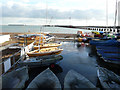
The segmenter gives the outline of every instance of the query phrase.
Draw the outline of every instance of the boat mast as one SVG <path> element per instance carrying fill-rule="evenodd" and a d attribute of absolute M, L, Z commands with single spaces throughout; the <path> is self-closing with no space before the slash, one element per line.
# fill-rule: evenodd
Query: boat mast
<path fill-rule="evenodd" d="M 108 0 L 106 0 L 106 27 L 108 27 Z"/>
<path fill-rule="evenodd" d="M 116 21 L 117 17 L 117 0 L 116 0 L 115 11 L 115 16 L 114 27 L 116 27 L 116 23 L 117 19 Z"/>

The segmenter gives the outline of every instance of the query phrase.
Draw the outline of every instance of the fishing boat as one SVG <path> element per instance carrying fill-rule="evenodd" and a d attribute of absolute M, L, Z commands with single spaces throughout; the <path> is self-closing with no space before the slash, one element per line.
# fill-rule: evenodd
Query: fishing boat
<path fill-rule="evenodd" d="M 53 43 L 47 43 L 49 44 L 45 44 L 38 46 L 40 45 L 34 46 L 34 49 L 38 49 L 40 46 L 40 50 L 42 48 L 47 48 L 54 47 L 58 47 L 62 45 L 63 44 Z"/>
<path fill-rule="evenodd" d="M 102 40 L 91 40 L 90 43 L 91 45 L 102 46 L 120 46 L 120 42 L 114 39 L 110 39 L 112 40 L 104 40 L 106 41 Z"/>
<path fill-rule="evenodd" d="M 52 48 L 47 48 L 39 49 L 27 52 L 27 55 L 30 57 L 42 56 L 47 55 L 60 54 L 62 50 L 63 52 L 63 49 L 60 49 L 56 47 L 50 47 Z"/>
<path fill-rule="evenodd" d="M 54 73 L 48 68 L 42 72 L 32 80 L 32 82 L 28 85 L 27 90 L 32 89 L 41 89 L 45 88 L 54 89 L 52 90 L 57 89 L 61 89 L 61 85 L 58 79 Z"/>
<path fill-rule="evenodd" d="M 5 89 L 16 88 L 24 88 L 25 84 L 25 83 L 29 78 L 28 74 L 28 70 L 27 67 L 24 67 L 17 69 L 11 72 L 9 72 L 1 77 L 0 78 L 1 82 L 2 80 L 2 88 L 4 89 L 7 88 Z M 1 85 L 1 84 L 0 83 L 0 85 Z"/>
<path fill-rule="evenodd" d="M 103 88 L 111 89 L 109 88 L 117 89 L 115 88 L 120 89 L 120 76 L 119 76 L 113 72 L 107 69 L 102 67 L 98 67 L 97 74 L 101 84 Z"/>
<path fill-rule="evenodd" d="M 64 82 L 64 88 L 69 89 L 67 88 L 74 89 L 79 88 L 77 89 L 82 88 L 96 88 L 89 80 L 80 74 L 74 71 L 75 70 L 70 70 L 65 77 Z"/>
<path fill-rule="evenodd" d="M 49 56 L 44 56 L 33 58 L 27 59 L 29 60 L 20 61 L 19 64 L 22 65 L 26 65 L 30 67 L 34 67 L 43 66 L 47 66 L 51 64 L 56 63 L 64 58 L 60 55 L 47 55 Z"/>

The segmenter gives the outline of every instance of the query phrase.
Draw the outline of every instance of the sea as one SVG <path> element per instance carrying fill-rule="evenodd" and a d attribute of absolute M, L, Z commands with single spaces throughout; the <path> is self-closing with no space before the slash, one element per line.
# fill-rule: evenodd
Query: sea
<path fill-rule="evenodd" d="M 90 32 L 90 30 L 78 29 L 74 28 L 70 28 L 56 27 L 48 27 L 36 25 L 32 25 L 18 26 L 14 26 L 4 25 L 0 25 L 0 31 L 3 32 L 11 32 L 9 33 L 14 32 L 18 32 L 23 33 L 30 32 L 34 33 L 41 32 L 53 33 L 57 33 L 72 34 L 77 34 L 77 31 Z"/>

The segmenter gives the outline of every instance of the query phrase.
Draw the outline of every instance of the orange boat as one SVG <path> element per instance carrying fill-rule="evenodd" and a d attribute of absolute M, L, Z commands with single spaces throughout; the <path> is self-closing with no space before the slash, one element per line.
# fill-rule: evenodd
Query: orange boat
<path fill-rule="evenodd" d="M 49 44 L 45 44 L 38 46 L 34 46 L 34 49 L 38 49 L 40 46 L 40 49 L 44 48 L 57 47 L 61 46 L 63 44 L 53 43 L 47 43 Z"/>
<path fill-rule="evenodd" d="M 52 47 L 50 48 L 44 48 L 39 50 L 39 49 L 32 51 L 31 51 L 26 54 L 30 57 L 43 56 L 47 55 L 60 54 L 62 50 L 63 52 L 63 49 L 60 49 L 56 47 Z"/>

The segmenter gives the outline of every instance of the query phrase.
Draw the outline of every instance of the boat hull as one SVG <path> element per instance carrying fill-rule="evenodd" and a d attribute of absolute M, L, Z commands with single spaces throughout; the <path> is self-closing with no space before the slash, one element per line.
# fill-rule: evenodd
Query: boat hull
<path fill-rule="evenodd" d="M 28 53 L 26 54 L 30 57 L 43 56 L 48 55 L 52 55 L 56 54 L 56 55 L 60 54 L 63 50 L 62 49 L 60 50 L 52 51 L 52 52 L 40 53 Z"/>
<path fill-rule="evenodd" d="M 96 88 L 89 80 L 80 74 L 72 70 L 70 70 L 65 77 L 64 82 L 64 88 L 66 89 L 70 88 L 68 89 L 74 89 L 79 88 L 77 89 L 82 88 Z"/>
<path fill-rule="evenodd" d="M 47 69 L 42 72 L 36 77 L 32 80 L 32 82 L 28 85 L 27 90 L 32 89 L 40 89 L 47 88 L 55 90 L 57 89 L 61 89 L 61 85 L 58 79 L 54 73 L 48 68 L 49 69 Z"/>

